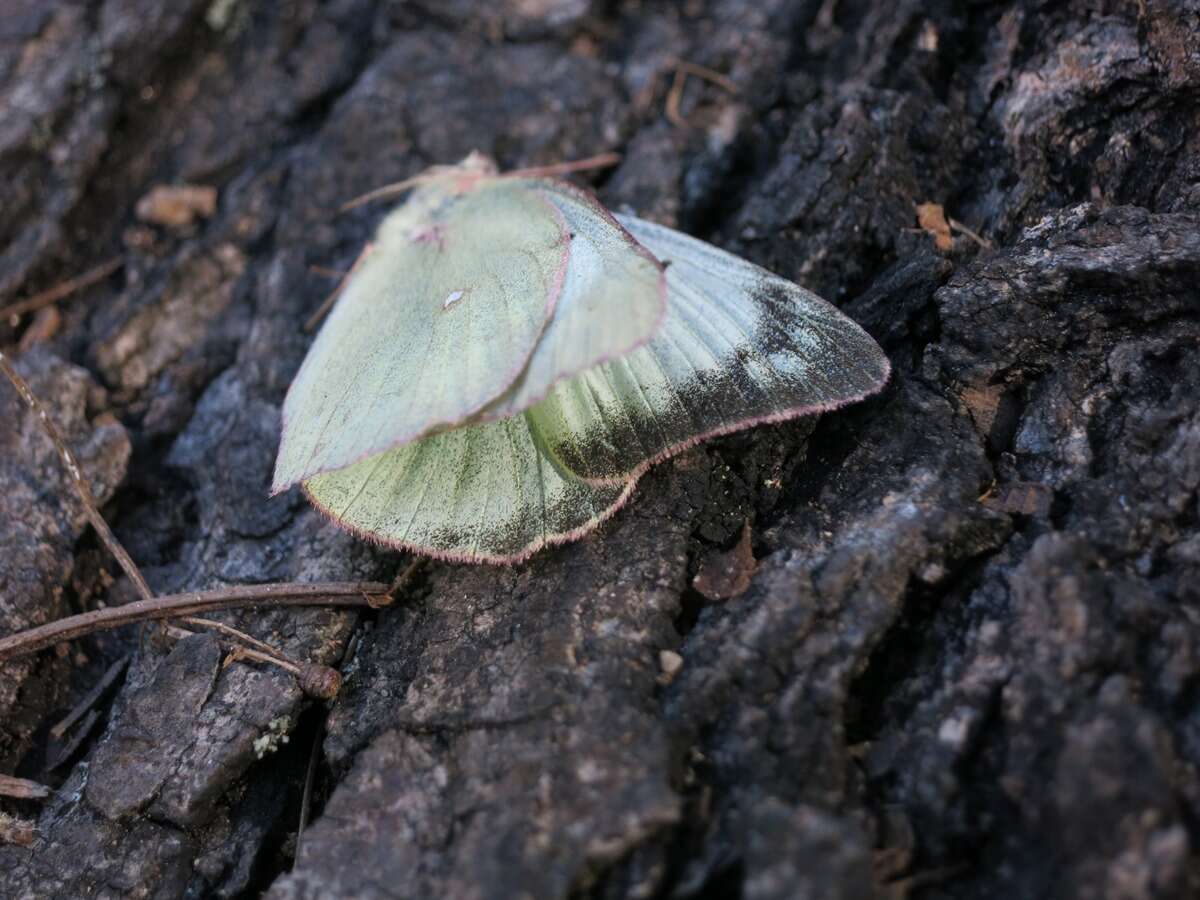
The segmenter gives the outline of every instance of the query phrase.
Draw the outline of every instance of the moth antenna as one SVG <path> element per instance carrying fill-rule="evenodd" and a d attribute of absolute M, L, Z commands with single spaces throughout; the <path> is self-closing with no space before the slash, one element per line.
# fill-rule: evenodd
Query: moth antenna
<path fill-rule="evenodd" d="M 709 82 L 735 96 L 738 92 L 737 86 L 732 80 L 710 68 L 683 60 L 676 60 L 674 64 L 674 76 L 667 97 L 665 107 L 665 115 L 673 124 L 683 127 L 688 125 L 687 119 L 681 114 L 681 105 L 688 76 L 693 76 Z"/>
<path fill-rule="evenodd" d="M 345 203 L 339 207 L 338 212 L 340 214 L 374 201 L 399 195 L 414 186 L 422 183 L 430 179 L 431 173 L 423 172 L 407 179 L 380 187 L 359 196 Z"/>
<path fill-rule="evenodd" d="M 608 152 L 579 160 L 542 166 L 519 169 L 504 173 L 502 177 L 551 177 L 576 172 L 610 167 L 620 163 L 621 155 L 614 152 Z"/>
<path fill-rule="evenodd" d="M 610 167 L 617 164 L 621 158 L 620 154 L 609 152 L 580 160 L 537 167 L 531 167 L 504 173 L 502 177 L 549 177 L 581 171 Z M 361 195 L 343 204 L 338 210 L 340 214 L 374 201 L 396 196 L 419 184 L 437 176 L 439 170 L 453 169 L 455 167 L 435 167 L 430 170 L 401 181 L 378 188 Z"/>
<path fill-rule="evenodd" d="M 360 253 L 350 269 L 341 279 L 334 289 L 304 324 L 303 329 L 307 334 L 314 331 L 328 313 L 348 281 L 372 250 L 374 245 L 368 243 Z"/>

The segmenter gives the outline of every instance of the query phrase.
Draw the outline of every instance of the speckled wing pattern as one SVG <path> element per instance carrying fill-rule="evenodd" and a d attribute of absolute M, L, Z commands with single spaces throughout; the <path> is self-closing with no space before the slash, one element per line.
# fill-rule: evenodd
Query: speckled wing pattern
<path fill-rule="evenodd" d="M 531 414 L 555 457 L 578 476 L 596 483 L 623 482 L 645 470 L 648 465 L 704 439 L 759 424 L 831 410 L 877 392 L 889 375 L 889 361 L 871 337 L 849 318 L 812 293 L 734 255 L 666 227 L 624 215 L 619 220 L 635 238 L 667 266 L 668 314 L 662 328 L 650 344 L 559 385 Z"/>
<path fill-rule="evenodd" d="M 847 317 L 809 292 L 731 254 L 659 225 L 626 216 L 613 218 L 587 193 L 557 181 L 494 178 L 503 188 L 466 208 L 474 212 L 486 201 L 510 208 L 503 248 L 519 248 L 526 239 L 536 272 L 547 271 L 549 229 L 524 231 L 524 217 L 541 218 L 548 207 L 568 249 L 563 276 L 546 318 L 515 377 L 495 379 L 488 402 L 467 413 L 458 386 L 448 390 L 461 416 L 453 427 L 434 429 L 340 464 L 315 468 L 310 460 L 294 466 L 310 499 L 336 523 L 370 539 L 451 560 L 505 563 L 519 561 L 543 546 L 578 538 L 621 507 L 648 465 L 707 437 L 750 426 L 836 408 L 876 392 L 888 378 L 888 361 L 873 340 Z M 366 310 L 369 300 L 412 290 L 413 278 L 395 267 L 388 270 L 398 286 L 367 282 L 354 297 Z M 418 196 L 418 208 L 400 234 L 429 226 L 430 211 L 442 208 Z M 504 269 L 504 253 L 470 245 L 485 257 L 475 268 Z M 380 247 L 388 242 L 395 212 L 381 228 Z M 326 431 L 351 414 L 334 411 Z M 353 348 L 346 348 L 346 366 L 355 369 Z M 439 370 L 441 377 L 459 377 L 453 366 Z M 496 189 L 489 181 L 473 192 L 488 194 Z M 459 339 L 454 352 L 473 354 Z M 317 445 L 314 457 L 323 461 L 326 448 Z M 536 300 L 547 299 L 544 278 Z M 378 424 L 367 414 L 363 428 Z M 437 338 L 420 333 L 427 346 Z"/>
<path fill-rule="evenodd" d="M 435 556 L 465 561 L 507 563 L 524 557 L 547 544 L 577 538 L 619 508 L 634 483 L 592 486 L 563 468 L 547 452 L 542 438 L 526 413 L 511 418 L 453 429 L 306 481 L 303 486 L 311 501 L 333 520 L 364 537 Z"/>

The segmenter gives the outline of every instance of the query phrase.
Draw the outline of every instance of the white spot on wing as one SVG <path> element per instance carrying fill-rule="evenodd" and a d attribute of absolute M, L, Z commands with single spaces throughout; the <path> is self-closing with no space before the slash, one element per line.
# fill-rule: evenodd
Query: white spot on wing
<path fill-rule="evenodd" d="M 445 300 L 443 304 L 443 310 L 448 309 L 460 300 L 465 296 L 465 292 L 461 290 L 457 290 L 450 293 Z"/>

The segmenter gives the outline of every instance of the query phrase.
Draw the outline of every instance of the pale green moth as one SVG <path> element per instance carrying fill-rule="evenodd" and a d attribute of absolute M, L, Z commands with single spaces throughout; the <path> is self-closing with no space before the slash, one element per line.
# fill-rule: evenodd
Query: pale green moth
<path fill-rule="evenodd" d="M 577 539 L 619 509 L 649 465 L 709 437 L 764 423 L 830 410 L 877 392 L 890 374 L 887 358 L 855 322 L 813 294 L 725 251 L 652 222 L 608 213 L 591 194 L 555 178 L 499 174 L 493 162 L 474 153 L 457 166 L 436 168 L 421 176 L 408 200 L 384 219 L 369 253 L 351 276 L 286 395 L 273 493 L 300 482 L 311 501 L 337 524 L 372 540 L 455 561 L 512 563 L 547 545 Z"/>

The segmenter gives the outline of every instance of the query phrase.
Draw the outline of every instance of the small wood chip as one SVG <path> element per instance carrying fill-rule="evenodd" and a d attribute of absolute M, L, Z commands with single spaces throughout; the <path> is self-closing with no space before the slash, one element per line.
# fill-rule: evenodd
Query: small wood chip
<path fill-rule="evenodd" d="M 193 185 L 158 185 L 139 200 L 136 206 L 136 215 L 142 221 L 174 229 L 186 228 L 195 222 L 197 218 L 209 218 L 215 213 L 217 204 L 217 189 L 211 186 Z"/>
<path fill-rule="evenodd" d="M 757 562 L 753 556 L 751 545 L 751 530 L 748 521 L 744 526 L 739 543 L 731 551 L 711 553 L 704 559 L 697 574 L 693 580 L 693 587 L 709 600 L 714 601 L 729 599 L 740 595 L 748 588 L 757 569 Z"/>
<path fill-rule="evenodd" d="M 977 387 L 970 387 L 962 390 L 960 397 L 965 405 L 978 433 L 983 437 L 987 437 L 991 432 L 1005 389 L 1003 385 L 996 384 Z"/>
<path fill-rule="evenodd" d="M 56 306 L 47 306 L 38 310 L 33 319 L 22 335 L 18 345 L 20 352 L 24 354 L 37 344 L 46 342 L 53 338 L 58 332 L 61 326 L 62 317 Z"/>
<path fill-rule="evenodd" d="M 916 211 L 918 222 L 921 228 L 933 236 L 938 250 L 945 251 L 952 249 L 954 242 L 949 223 L 947 222 L 943 206 L 937 203 L 927 202 L 916 205 Z"/>
<path fill-rule="evenodd" d="M 660 674 L 657 681 L 664 686 L 673 682 L 683 666 L 684 661 L 682 656 L 676 652 L 669 650 L 660 650 L 659 655 Z"/>
<path fill-rule="evenodd" d="M 22 819 L 0 812 L 0 843 L 9 843 L 27 847 L 32 845 L 36 838 L 36 828 L 34 823 L 28 820 Z"/>
<path fill-rule="evenodd" d="M 48 796 L 52 792 L 49 788 L 37 782 L 18 777 L 0 774 L 0 795 L 21 799 L 42 799 Z"/>
<path fill-rule="evenodd" d="M 1048 515 L 1053 498 L 1053 491 L 1049 486 L 1035 482 L 1013 482 L 996 487 L 982 502 L 985 507 L 1006 513 L 1042 517 Z"/>

